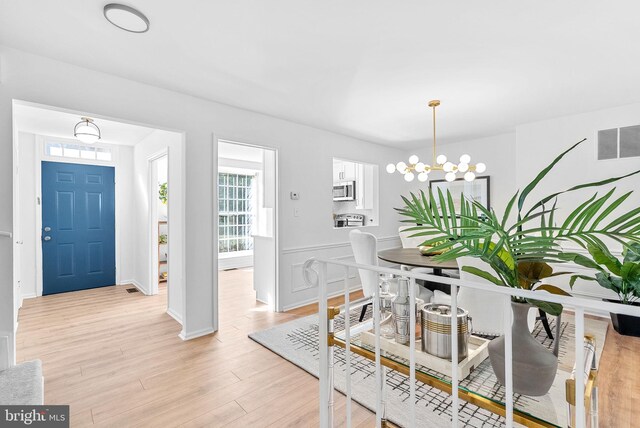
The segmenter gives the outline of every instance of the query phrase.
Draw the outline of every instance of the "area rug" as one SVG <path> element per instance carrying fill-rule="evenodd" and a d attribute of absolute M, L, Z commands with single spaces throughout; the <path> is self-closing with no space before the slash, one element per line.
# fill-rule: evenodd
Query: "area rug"
<path fill-rule="evenodd" d="M 319 371 L 318 330 L 318 318 L 316 314 L 285 323 L 270 329 L 250 334 L 250 338 L 318 378 Z M 551 391 L 543 397 L 531 397 L 515 394 L 514 399 L 514 408 L 536 416 L 558 426 L 566 426 L 565 380 L 569 378 L 574 358 L 574 320 L 572 315 L 564 314 L 562 318 L 558 373 Z M 416 381 L 416 426 L 435 427 L 451 427 L 451 397 L 446 393 Z M 352 399 L 373 411 L 376 405 L 375 363 L 351 353 Z M 386 401 L 387 419 L 398 426 L 410 426 L 406 402 L 409 398 L 409 378 L 390 369 L 387 376 Z M 498 384 L 488 358 L 465 379 L 460 382 L 460 386 L 468 388 L 489 398 L 503 401 L 505 393 L 504 388 Z M 459 409 L 459 423 L 466 427 L 502 427 L 506 421 L 501 417 L 462 400 Z M 602 320 L 585 319 L 585 333 L 596 336 L 598 362 L 604 345 L 608 323 Z M 334 379 L 336 390 L 345 393 L 346 375 L 345 352 L 342 348 L 335 347 Z M 532 333 L 541 343 L 551 349 L 553 343 L 546 335 L 539 321 Z M 351 324 L 355 324 L 360 314 L 358 310 L 351 312 Z M 344 314 L 335 319 L 336 331 L 344 322 Z M 550 317 L 551 329 L 555 331 L 555 319 Z M 429 372 L 427 368 L 422 367 L 422 371 Z M 370 310 L 366 316 L 371 317 Z"/>

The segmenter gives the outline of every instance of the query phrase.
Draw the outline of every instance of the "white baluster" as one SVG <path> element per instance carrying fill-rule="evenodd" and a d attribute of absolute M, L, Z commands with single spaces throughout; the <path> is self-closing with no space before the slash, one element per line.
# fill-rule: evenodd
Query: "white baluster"
<path fill-rule="evenodd" d="M 415 410 L 416 396 L 415 398 L 416 390 L 415 359 L 416 314 L 415 287 L 416 283 L 415 278 L 411 278 L 410 282 L 409 291 L 410 321 L 409 319 L 410 334 L 409 349 L 410 360 L 409 369 L 409 377 L 410 395 L 409 399 L 410 409 L 410 426 L 415 428 L 416 424 L 415 418 L 416 418 Z"/>
<path fill-rule="evenodd" d="M 351 390 L 351 354 L 350 345 L 351 341 L 350 322 L 350 310 L 349 275 L 349 268 L 345 266 L 344 283 L 344 289 L 345 309 L 344 313 L 345 333 L 345 340 L 346 344 L 345 351 L 346 375 L 346 427 L 351 428 L 351 409 L 352 405 Z"/>
<path fill-rule="evenodd" d="M 575 359 L 576 363 L 575 367 L 575 402 L 576 428 L 585 428 L 585 423 L 584 390 L 585 386 L 584 359 L 584 309 L 581 307 L 575 307 Z"/>
<path fill-rule="evenodd" d="M 385 380 L 381 368 L 381 362 L 380 358 L 381 354 L 380 345 L 380 318 L 379 295 L 379 287 L 375 287 L 375 290 L 373 298 L 373 315 L 375 342 L 375 367 L 376 389 L 376 427 L 380 428 L 382 425 L 382 421 L 385 416 L 384 394 L 383 393 Z"/>
<path fill-rule="evenodd" d="M 320 365 L 319 363 L 320 405 L 320 427 L 332 427 L 333 417 L 332 409 L 329 404 L 329 399 L 330 395 L 329 390 L 330 381 L 329 376 L 333 376 L 329 369 L 328 323 L 327 292 L 327 286 L 326 282 L 327 272 L 327 267 L 325 262 L 320 262 L 319 283 L 319 357 Z"/>
<path fill-rule="evenodd" d="M 454 285 L 451 285 L 451 345 L 452 367 L 452 379 L 451 383 L 452 389 L 452 427 L 458 427 L 458 421 L 459 393 L 458 388 L 459 384 L 458 373 L 458 332 L 457 301 L 458 297 L 457 295 L 458 287 Z"/>

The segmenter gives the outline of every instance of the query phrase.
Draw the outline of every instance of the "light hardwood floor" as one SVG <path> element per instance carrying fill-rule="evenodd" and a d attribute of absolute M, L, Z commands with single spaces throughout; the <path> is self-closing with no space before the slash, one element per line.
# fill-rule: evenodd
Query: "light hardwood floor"
<path fill-rule="evenodd" d="M 316 312 L 318 307 L 312 305 L 286 313 L 272 313 L 256 302 L 251 285 L 252 272 L 244 270 L 220 272 L 220 333 L 184 342 L 178 338 L 180 325 L 166 313 L 166 287 L 156 296 L 126 293 L 126 286 L 110 287 L 26 300 L 21 310 L 18 334 L 18 361 L 41 358 L 44 367 L 46 404 L 70 404 L 72 426 L 165 427 L 175 426 L 286 427 L 310 427 L 318 425 L 318 382 L 314 377 L 247 338 L 248 333 Z M 621 337 L 611 330 L 601 364 L 601 427 L 640 427 L 639 418 L 634 416 L 640 394 L 640 339 Z M 375 425 L 371 412 L 353 403 L 353 426 L 368 427 Z M 344 419 L 345 399 L 336 394 L 336 420 Z"/>

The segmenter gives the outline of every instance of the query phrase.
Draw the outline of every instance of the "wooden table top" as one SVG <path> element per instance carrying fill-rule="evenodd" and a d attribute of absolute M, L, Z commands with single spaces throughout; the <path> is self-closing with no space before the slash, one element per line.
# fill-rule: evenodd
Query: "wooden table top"
<path fill-rule="evenodd" d="M 443 262 L 437 262 L 433 260 L 433 256 L 425 256 L 421 254 L 418 248 L 395 248 L 379 251 L 378 254 L 378 258 L 385 261 L 393 263 L 416 267 L 420 267 L 442 269 L 453 269 L 458 270 L 457 262 L 454 260 Z"/>

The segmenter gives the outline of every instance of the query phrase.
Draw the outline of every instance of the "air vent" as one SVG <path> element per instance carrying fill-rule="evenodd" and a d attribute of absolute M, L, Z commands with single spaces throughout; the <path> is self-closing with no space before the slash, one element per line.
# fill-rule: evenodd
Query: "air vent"
<path fill-rule="evenodd" d="M 598 160 L 604 160 L 624 158 L 640 157 L 640 125 L 608 129 L 598 131 Z"/>

